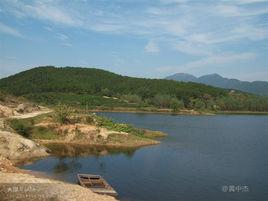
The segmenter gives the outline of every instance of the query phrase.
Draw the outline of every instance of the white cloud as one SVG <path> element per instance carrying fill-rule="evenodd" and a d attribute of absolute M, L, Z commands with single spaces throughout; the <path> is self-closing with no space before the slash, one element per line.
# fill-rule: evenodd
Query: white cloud
<path fill-rule="evenodd" d="M 3 10 L 14 15 L 18 18 L 33 18 L 45 22 L 44 26 L 49 31 L 57 30 L 57 25 L 78 28 L 84 30 L 112 34 L 133 35 L 144 38 L 148 40 L 152 38 L 164 38 L 164 42 L 172 48 L 178 51 L 193 55 L 209 55 L 216 50 L 223 53 L 227 50 L 220 50 L 220 45 L 229 45 L 235 42 L 256 41 L 260 41 L 268 38 L 268 24 L 258 19 L 259 15 L 268 13 L 268 1 L 260 0 L 238 0 L 230 1 L 226 0 L 212 1 L 206 3 L 183 0 L 160 0 L 149 4 L 138 1 L 133 6 L 133 1 L 125 1 L 123 5 L 121 0 L 105 5 L 92 4 L 80 1 L 54 1 L 50 0 L 38 1 L 1 0 L 4 2 Z M 155 41 L 149 41 L 145 48 L 146 52 L 156 53 L 161 51 Z M 68 39 L 62 35 L 57 36 L 61 41 Z M 254 4 L 260 2 L 264 5 L 258 6 Z"/>
<path fill-rule="evenodd" d="M 73 45 L 72 44 L 67 42 L 64 42 L 60 44 L 63 46 L 68 47 L 72 47 Z"/>
<path fill-rule="evenodd" d="M 249 17 L 253 17 L 257 15 L 268 13 L 268 6 L 256 7 L 249 7 L 245 8 L 239 5 L 244 1 L 221 1 L 206 3 L 199 3 L 195 4 L 191 1 L 183 0 L 160 0 L 160 3 L 152 3 L 153 6 L 145 4 L 143 8 L 139 8 L 132 7 L 131 2 L 126 2 L 129 6 L 121 8 L 120 4 L 117 6 L 112 4 L 100 8 L 90 4 L 85 4 L 85 2 L 79 2 L 49 1 L 51 0 L 30 2 L 11 0 L 2 0 L 6 3 L 4 8 L 19 18 L 28 17 L 51 22 L 57 24 L 76 27 L 88 30 L 92 30 L 98 32 L 104 32 L 108 33 L 142 35 L 152 37 L 164 36 L 167 37 L 176 37 L 178 36 L 183 38 L 188 37 L 191 32 L 197 35 L 195 37 L 208 34 L 213 35 L 219 34 L 219 38 L 223 35 L 216 30 L 211 31 L 211 28 L 221 24 L 221 28 L 222 32 L 227 33 L 232 29 L 241 24 L 241 19 L 244 24 L 250 23 L 249 18 L 245 19 L 239 18 L 244 16 Z M 256 0 L 244 0 L 249 3 L 258 1 Z M 207 40 L 207 38 L 197 38 L 194 40 Z M 237 18 L 230 20 L 227 18 L 231 16 Z M 255 27 L 256 24 L 249 24 Z M 226 28 L 226 23 L 229 27 Z"/>
<path fill-rule="evenodd" d="M 151 53 L 156 53 L 160 52 L 160 49 L 158 45 L 155 41 L 151 40 L 146 44 L 146 45 L 144 49 L 145 49 L 146 52 Z"/>
<path fill-rule="evenodd" d="M 246 53 L 226 54 L 222 54 L 209 56 L 196 61 L 190 62 L 179 66 L 175 66 L 161 67 L 157 69 L 157 71 L 162 72 L 172 72 L 177 71 L 186 72 L 193 69 L 199 68 L 203 68 L 209 66 L 215 66 L 216 69 L 217 65 L 223 65 L 233 64 L 237 62 L 244 62 L 249 60 L 253 60 L 256 58 L 256 54 L 251 52 L 244 52 Z"/>
<path fill-rule="evenodd" d="M 233 29 L 232 32 L 233 35 L 237 36 L 237 38 L 246 38 L 250 40 L 261 40 L 267 38 L 268 38 L 268 28 L 260 28 L 252 26 L 245 25 L 243 26 L 239 26 Z"/>
<path fill-rule="evenodd" d="M 17 30 L 11 27 L 0 22 L 0 32 L 14 36 L 19 37 L 23 37 L 21 33 Z"/>
<path fill-rule="evenodd" d="M 190 68 L 201 67 L 207 65 L 213 65 L 230 63 L 242 61 L 254 59 L 256 58 L 256 54 L 255 53 L 247 52 L 245 53 L 229 54 L 215 55 L 208 57 L 204 59 L 186 64 L 185 67 Z"/>
<path fill-rule="evenodd" d="M 257 71 L 259 72 L 254 71 L 250 73 L 241 74 L 240 77 L 242 80 L 253 81 L 259 80 L 268 81 L 268 70 L 266 71 Z"/>
<path fill-rule="evenodd" d="M 52 28 L 48 26 L 44 26 L 43 28 L 48 31 L 51 32 L 54 30 Z"/>
<path fill-rule="evenodd" d="M 232 0 L 236 3 L 239 4 L 247 4 L 258 3 L 267 2 L 267 0 Z"/>
<path fill-rule="evenodd" d="M 161 3 L 166 4 L 173 4 L 184 3 L 188 2 L 188 0 L 160 0 Z"/>
<path fill-rule="evenodd" d="M 57 24 L 61 24 L 71 26 L 80 26 L 81 21 L 79 20 L 77 16 L 75 17 L 71 16 L 69 11 L 64 8 L 55 3 L 57 2 L 49 1 L 33 1 L 32 3 L 28 2 L 26 3 L 22 1 L 12 0 L 8 1 L 5 1 L 9 11 L 19 18 L 28 17 L 36 18 L 37 19 L 46 20 Z"/>
<path fill-rule="evenodd" d="M 61 33 L 57 33 L 57 35 L 56 35 L 58 39 L 62 40 L 60 41 L 65 41 L 69 39 L 70 38 L 66 35 Z"/>
<path fill-rule="evenodd" d="M 38 2 L 34 5 L 27 5 L 25 6 L 25 10 L 28 11 L 33 15 L 41 19 L 44 19 L 49 20 L 56 23 L 60 23 L 68 25 L 75 25 L 76 23 L 74 19 L 66 13 L 59 9 L 59 8 L 51 6 L 47 4 L 40 2 Z"/>
<path fill-rule="evenodd" d="M 207 46 L 210 45 L 210 46 L 219 44 L 220 43 L 239 41 L 247 39 L 248 40 L 255 41 L 262 40 L 268 38 L 268 28 L 264 27 L 256 27 L 252 25 L 242 24 L 240 24 L 227 31 L 229 32 L 216 32 L 196 33 L 190 34 L 184 38 L 190 43 L 194 44 L 198 46 L 198 44 L 202 44 Z"/>
<path fill-rule="evenodd" d="M 104 32 L 117 33 L 124 32 L 125 27 L 119 24 L 113 23 L 102 22 L 102 23 L 95 24 L 87 28 L 98 32 Z"/>
<path fill-rule="evenodd" d="M 69 41 L 69 36 L 65 35 L 67 34 L 60 33 L 56 33 L 56 38 L 58 38 L 61 42 L 59 43 L 63 46 L 68 47 L 72 47 L 73 46 Z"/>
<path fill-rule="evenodd" d="M 200 44 L 196 44 L 188 41 L 180 41 L 180 42 L 173 44 L 174 49 L 180 52 L 192 55 L 210 55 L 212 54 L 211 51 L 207 50 L 204 46 Z"/>
<path fill-rule="evenodd" d="M 216 6 L 213 11 L 216 14 L 220 15 L 224 17 L 242 17 L 255 16 L 259 15 L 266 14 L 268 13 L 268 7 L 263 6 L 265 7 L 251 8 L 252 7 L 248 8 L 241 7 L 237 5 L 219 4 L 221 5 Z"/>

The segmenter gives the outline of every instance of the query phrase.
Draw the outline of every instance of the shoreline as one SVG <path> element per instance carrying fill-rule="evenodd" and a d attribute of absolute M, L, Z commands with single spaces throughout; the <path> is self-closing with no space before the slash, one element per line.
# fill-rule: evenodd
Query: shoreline
<path fill-rule="evenodd" d="M 139 148 L 147 146 L 151 146 L 156 145 L 161 143 L 160 141 L 148 139 L 151 142 L 140 142 L 140 144 L 128 144 L 130 145 L 125 144 L 107 143 L 106 144 L 98 143 L 81 142 L 77 141 L 68 142 L 61 140 L 48 140 L 32 139 L 35 141 L 43 145 L 66 145 L 66 146 L 70 145 L 79 146 L 77 145 L 86 146 L 87 146 L 91 148 L 97 147 L 96 148 L 100 147 L 105 148 L 119 148 L 132 149 Z"/>
<path fill-rule="evenodd" d="M 87 111 L 90 112 L 96 113 L 100 112 L 104 112 L 119 113 L 132 113 L 149 114 L 159 114 L 176 115 L 197 115 L 195 116 L 201 115 L 205 115 L 209 116 L 212 115 L 216 115 L 216 113 L 209 112 L 193 111 L 189 110 L 189 111 L 184 110 L 176 112 L 170 111 L 168 109 L 160 110 L 151 111 L 149 110 L 139 110 L 135 108 L 134 109 L 126 108 L 128 109 L 123 109 L 119 108 L 121 109 L 91 109 Z M 268 112 L 267 113 L 268 115 Z"/>
<path fill-rule="evenodd" d="M 94 112 L 99 113 L 103 112 L 116 113 L 128 113 L 147 114 L 154 114 L 173 115 L 182 115 L 201 116 L 211 116 L 224 114 L 233 115 L 239 114 L 248 115 L 268 115 L 268 111 L 266 112 L 248 111 L 213 111 L 215 112 L 209 111 L 205 112 L 199 111 L 190 111 L 192 110 L 186 111 L 186 110 L 175 112 L 170 111 L 166 110 L 159 110 L 155 111 L 131 109 L 127 108 L 129 109 L 124 110 L 120 109 L 92 109 L 87 111 L 90 112 Z"/>
<path fill-rule="evenodd" d="M 263 112 L 247 111 L 219 111 L 214 114 L 216 115 L 224 114 L 233 115 L 237 115 L 241 114 L 246 115 L 268 115 L 268 112 Z"/>

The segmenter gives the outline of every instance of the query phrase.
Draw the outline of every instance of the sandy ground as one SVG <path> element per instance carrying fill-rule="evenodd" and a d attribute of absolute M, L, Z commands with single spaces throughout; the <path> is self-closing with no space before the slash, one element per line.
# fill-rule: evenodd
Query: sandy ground
<path fill-rule="evenodd" d="M 115 201 L 116 199 L 110 196 L 102 195 L 97 194 L 86 188 L 76 185 L 62 182 L 50 179 L 43 178 L 39 178 L 32 175 L 20 173 L 0 173 L 0 197 L 2 201 L 19 200 L 27 201 L 30 200 L 38 200 L 73 201 Z"/>

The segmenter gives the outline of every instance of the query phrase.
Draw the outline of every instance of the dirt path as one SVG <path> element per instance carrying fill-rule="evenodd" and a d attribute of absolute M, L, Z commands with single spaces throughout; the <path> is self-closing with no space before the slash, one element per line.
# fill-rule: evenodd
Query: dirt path
<path fill-rule="evenodd" d="M 10 118 L 21 119 L 30 118 L 44 114 L 46 114 L 52 112 L 53 110 L 43 107 L 42 107 L 40 111 L 37 111 L 29 113 L 17 115 L 11 116 L 7 118 Z"/>
<path fill-rule="evenodd" d="M 8 118 L 15 119 L 23 119 L 30 118 L 44 114 L 46 114 L 51 112 L 54 111 L 48 108 L 42 107 L 41 106 L 41 110 L 32 112 L 30 113 L 21 114 L 17 115 L 10 116 L 8 117 L 0 118 L 0 132 L 1 130 L 3 131 L 5 127 L 5 119 L 10 119 Z"/>

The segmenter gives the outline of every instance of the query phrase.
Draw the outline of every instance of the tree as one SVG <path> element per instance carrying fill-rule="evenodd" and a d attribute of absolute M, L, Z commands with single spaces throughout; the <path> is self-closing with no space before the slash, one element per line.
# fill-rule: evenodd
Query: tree
<path fill-rule="evenodd" d="M 56 117 L 60 123 L 61 123 L 65 124 L 70 123 L 70 118 L 71 120 L 70 116 L 72 112 L 71 108 L 65 105 L 58 105 L 56 109 L 55 108 L 55 113 Z"/>
<path fill-rule="evenodd" d="M 183 101 L 180 101 L 176 98 L 171 98 L 170 103 L 170 108 L 173 109 L 174 113 L 175 112 L 184 107 L 184 105 Z"/>
<path fill-rule="evenodd" d="M 157 107 L 162 108 L 168 108 L 170 105 L 171 96 L 167 95 L 165 95 L 157 94 L 154 98 L 154 103 Z"/>
<path fill-rule="evenodd" d="M 112 96 L 112 92 L 107 88 L 105 88 L 101 90 L 101 94 L 104 96 Z"/>
<path fill-rule="evenodd" d="M 142 101 L 141 97 L 137 96 L 139 95 L 133 94 L 125 94 L 127 95 L 123 95 L 121 98 L 128 101 L 128 102 L 133 103 L 141 103 Z"/>
<path fill-rule="evenodd" d="M 205 109 L 206 106 L 204 102 L 200 99 L 196 99 L 195 102 L 194 106 L 195 106 L 196 109 L 201 109 L 199 110 Z"/>
<path fill-rule="evenodd" d="M 206 103 L 206 109 L 211 110 L 216 110 L 216 105 L 214 101 L 212 100 L 208 100 Z"/>

